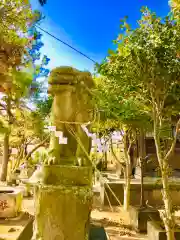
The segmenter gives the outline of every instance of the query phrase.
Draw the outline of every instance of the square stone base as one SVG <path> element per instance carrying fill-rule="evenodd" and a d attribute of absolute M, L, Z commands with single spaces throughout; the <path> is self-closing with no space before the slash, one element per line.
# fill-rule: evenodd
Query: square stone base
<path fill-rule="evenodd" d="M 17 217 L 21 210 L 23 195 L 21 190 L 9 187 L 1 187 L 0 190 L 0 218 L 12 218 Z"/>
<path fill-rule="evenodd" d="M 148 240 L 167 240 L 167 238 L 166 234 L 165 229 L 162 228 L 160 224 L 162 222 L 158 221 L 149 221 L 147 225 Z M 175 239 L 180 239 L 180 229 L 176 229 L 175 232 Z"/>
<path fill-rule="evenodd" d="M 142 232 L 147 232 L 147 221 L 152 219 L 159 220 L 160 218 L 159 211 L 153 208 L 147 208 L 149 207 L 143 208 L 138 207 L 130 206 L 129 208 L 129 212 L 130 222 L 132 226 L 137 230 L 135 231 Z"/>
<path fill-rule="evenodd" d="M 41 239 L 46 240 L 84 240 L 88 239 L 89 225 L 89 221 L 92 204 L 92 192 L 91 187 L 87 186 L 81 186 L 61 185 L 57 186 L 49 185 L 36 186 L 35 193 L 35 218 L 34 233 L 33 240 Z"/>

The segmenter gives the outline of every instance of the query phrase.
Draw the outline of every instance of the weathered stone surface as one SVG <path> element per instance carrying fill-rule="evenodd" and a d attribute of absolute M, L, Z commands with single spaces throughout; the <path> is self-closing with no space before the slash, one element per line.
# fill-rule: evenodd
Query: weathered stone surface
<path fill-rule="evenodd" d="M 17 216 L 21 210 L 23 195 L 22 191 L 18 189 L 11 188 L 5 187 L 1 187 L 0 190 L 0 218 L 12 218 Z"/>
<path fill-rule="evenodd" d="M 156 220 L 159 220 L 160 218 L 159 211 L 153 208 L 143 208 L 130 206 L 129 209 L 130 222 L 131 224 L 137 231 L 142 232 L 147 232 L 147 221 L 151 219 L 152 218 Z"/>
<path fill-rule="evenodd" d="M 166 235 L 165 228 L 164 230 L 161 226 L 161 222 L 157 221 L 149 221 L 147 225 L 148 240 L 167 240 L 167 236 Z M 175 239 L 180 239 L 180 229 L 176 229 L 175 232 Z"/>
<path fill-rule="evenodd" d="M 90 123 L 93 119 L 93 107 L 91 99 L 93 95 L 89 92 L 94 86 L 93 78 L 90 73 L 79 71 L 71 67 L 59 67 L 51 71 L 49 79 L 49 86 L 48 90 L 53 97 L 53 101 L 51 115 L 51 125 L 56 130 L 51 133 L 49 152 L 49 157 L 47 163 L 42 170 L 42 185 L 36 183 L 35 192 L 35 225 L 33 239 L 38 240 L 84 240 L 88 239 L 89 227 L 89 219 L 92 206 L 92 165 L 88 156 L 91 144 L 90 139 L 80 125 Z M 77 167 L 79 158 L 83 167 Z M 62 137 L 68 142 L 62 142 Z"/>
<path fill-rule="evenodd" d="M 52 70 L 49 79 L 49 85 L 48 89 L 49 93 L 53 96 L 53 101 L 51 115 L 51 125 L 56 127 L 56 130 L 63 132 L 63 137 L 66 137 L 68 139 L 67 144 L 59 144 L 59 139 L 52 133 L 50 141 L 50 149 L 49 154 L 53 160 L 53 164 L 69 165 L 73 165 L 77 162 L 77 158 L 81 158 L 83 165 L 91 165 L 88 159 L 86 154 L 89 154 L 91 146 L 91 140 L 83 130 L 81 127 L 82 124 L 90 122 L 93 120 L 93 112 L 92 95 L 89 93 L 94 86 L 94 82 L 92 77 L 89 72 L 83 72 L 78 70 L 71 67 L 59 67 Z M 82 149 L 81 144 L 83 145 L 84 150 Z"/>
<path fill-rule="evenodd" d="M 66 185 L 70 185 L 74 186 L 75 185 L 79 186 L 90 185 L 92 184 L 92 168 L 90 167 L 71 166 L 61 165 L 45 165 L 42 170 L 43 172 L 43 178 L 42 180 L 43 184 L 48 184 L 59 185 L 63 184 Z"/>
<path fill-rule="evenodd" d="M 47 185 L 45 186 L 37 186 L 35 192 L 35 229 L 34 229 L 36 233 L 33 239 L 54 240 L 83 240 L 88 239 L 89 225 L 89 220 L 92 204 L 92 192 L 90 187 L 84 186 L 53 186 Z"/>

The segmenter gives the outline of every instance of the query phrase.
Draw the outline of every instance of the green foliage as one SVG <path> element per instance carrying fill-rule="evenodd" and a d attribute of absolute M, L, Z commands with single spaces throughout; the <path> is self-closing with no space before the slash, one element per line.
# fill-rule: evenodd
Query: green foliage
<path fill-rule="evenodd" d="M 154 120 L 153 114 L 155 109 L 160 112 L 156 114 L 157 118 L 161 112 L 161 123 L 166 122 L 170 119 L 172 115 L 177 115 L 179 112 L 179 95 L 177 94 L 179 90 L 180 70 L 180 60 L 179 56 L 180 44 L 180 32 L 179 26 L 175 20 L 171 17 L 167 17 L 163 19 L 157 17 L 155 13 L 151 13 L 147 8 L 142 8 L 142 17 L 139 22 L 139 26 L 136 30 L 127 31 L 126 22 L 124 22 L 122 29 L 123 38 L 116 40 L 117 45 L 116 54 L 109 55 L 108 59 L 101 64 L 98 69 L 101 74 L 105 75 L 108 79 L 106 84 L 110 86 L 108 92 L 106 89 L 102 94 L 107 101 L 104 105 L 110 107 L 110 112 L 118 111 L 119 116 L 123 117 L 123 121 L 128 122 L 134 122 L 140 123 L 140 119 L 146 119 L 150 118 Z M 107 100 L 111 98 L 112 101 Z"/>
<path fill-rule="evenodd" d="M 45 162 L 48 158 L 48 151 L 46 150 L 43 150 L 39 151 L 35 152 L 35 153 L 32 159 L 32 164 L 37 164 L 41 162 Z"/>
<path fill-rule="evenodd" d="M 42 5 L 40 6 L 44 6 L 46 4 L 47 0 L 39 0 L 39 3 Z"/>
<path fill-rule="evenodd" d="M 2 126 L 5 126 L 6 128 L 0 127 L 1 133 L 4 133 L 5 128 L 10 130 L 10 147 L 16 147 L 18 150 L 18 158 L 23 159 L 26 154 L 27 149 L 28 145 L 33 144 L 37 144 L 43 140 L 47 135 L 45 130 L 46 120 L 46 115 L 43 111 L 33 110 L 33 111 L 28 108 L 28 98 L 32 95 L 29 91 L 29 87 L 31 86 L 33 78 L 28 72 L 18 71 L 13 70 L 13 86 L 11 89 L 11 95 L 5 95 L 0 101 L 0 103 L 2 106 L 1 112 L 3 113 L 1 119 L 2 117 Z M 7 103 L 9 99 L 10 103 L 10 109 L 8 112 L 8 107 Z"/>
<path fill-rule="evenodd" d="M 33 80 L 33 76 L 27 72 L 23 71 L 20 71 L 14 70 L 12 74 L 13 83 L 10 92 L 11 92 L 11 96 L 13 96 L 13 98 L 16 102 L 21 99 L 24 98 L 29 97 L 29 89 L 31 85 Z"/>
<path fill-rule="evenodd" d="M 170 0 L 169 3 L 170 7 L 171 6 L 173 14 L 174 14 L 175 18 L 177 18 L 179 21 L 180 17 L 180 1 L 178 0 Z"/>
<path fill-rule="evenodd" d="M 35 16 L 32 12 L 28 1 L 18 0 L 14 0 L 10 1 L 8 0 L 4 0 L 0 2 L 0 46 L 1 60 L 0 58 L 1 65 L 0 72 L 0 76 L 1 86 L 2 84 L 6 91 L 10 87 L 3 84 L 7 82 L 11 83 L 10 76 L 11 78 L 11 73 L 12 69 L 23 64 L 22 59 L 25 52 L 25 48 L 28 44 L 28 39 L 25 34 L 27 32 L 28 24 L 31 24 Z"/>
<path fill-rule="evenodd" d="M 25 33 L 27 30 L 28 25 L 32 21 L 34 17 L 31 10 L 30 5 L 28 0 L 10 0 L 12 1 L 7 0 L 3 0 L 0 4 L 0 31 L 1 39 L 5 42 L 11 43 L 16 45 L 20 45 L 24 46 L 28 39 L 20 37 L 19 33 Z"/>
<path fill-rule="evenodd" d="M 10 119 L 9 120 L 8 115 L 12 117 L 11 120 L 11 121 L 14 120 L 13 113 L 13 111 L 17 108 L 19 108 L 21 111 L 25 104 L 25 98 L 27 95 L 29 91 L 29 87 L 31 84 L 33 79 L 31 75 L 26 72 L 20 71 L 18 71 L 14 69 L 12 72 L 12 83 L 11 87 L 8 92 L 8 94 L 4 94 L 4 95 L 0 100 L 0 104 L 2 108 L 0 109 L 2 114 L 2 118 L 6 121 L 10 121 Z M 8 109 L 8 101 L 10 105 L 9 108 L 11 109 Z"/>
<path fill-rule="evenodd" d="M 168 168 L 168 162 L 176 144 L 176 137 L 172 137 L 172 116 L 179 116 L 180 94 L 179 96 L 180 70 L 180 27 L 178 15 L 168 14 L 170 15 L 162 19 L 145 7 L 142 10 L 142 18 L 138 21 L 139 25 L 135 30 L 131 29 L 127 23 L 127 19 L 122 20 L 121 31 L 118 39 L 114 41 L 117 45 L 116 51 L 110 54 L 98 68 L 99 73 L 107 78 L 106 84 L 103 89 L 103 84 L 100 88 L 100 99 L 99 103 L 108 113 L 108 107 L 110 110 L 109 114 L 118 116 L 119 120 L 128 130 L 134 128 L 144 128 L 146 123 L 153 123 L 153 130 L 157 156 L 161 171 L 163 180 L 163 197 L 165 201 L 165 208 L 164 221 L 167 233 L 172 236 L 167 239 L 174 239 L 173 234 L 173 221 L 171 203 L 169 198 L 168 177 L 169 173 Z M 127 145 L 124 143 L 125 153 L 126 159 L 128 159 L 127 151 Z M 180 119 L 177 124 L 177 130 L 180 125 Z M 126 171 L 128 168 L 128 162 L 126 161 Z M 126 143 L 126 137 L 124 137 L 125 142 Z M 132 131 L 129 132 L 132 136 Z M 169 140 L 172 140 L 171 144 Z"/>
<path fill-rule="evenodd" d="M 14 88 L 14 80 L 11 78 L 15 75 L 14 71 L 18 69 L 23 70 L 19 67 L 26 66 L 26 63 L 28 54 L 27 47 L 31 46 L 31 41 L 28 37 L 27 31 L 32 24 L 39 18 L 40 13 L 36 11 L 32 12 L 30 4 L 28 0 L 4 0 L 0 2 L 0 52 L 1 56 L 0 63 L 0 81 L 1 91 L 8 93 L 9 89 Z"/>
<path fill-rule="evenodd" d="M 117 82 L 113 77 L 107 76 L 109 77 L 101 77 L 101 80 L 98 80 L 97 88 L 94 92 L 95 99 L 98 105 L 98 109 L 100 109 L 100 117 L 101 123 L 99 127 L 102 132 L 102 126 L 107 130 L 114 130 L 126 128 L 130 128 L 135 129 L 139 128 L 143 125 L 144 129 L 150 119 L 147 114 L 142 110 L 142 106 L 141 102 L 133 93 L 133 89 L 129 90 L 130 86 L 121 85 L 121 82 Z"/>
<path fill-rule="evenodd" d="M 1 115 L 0 117 L 0 133 L 3 134 L 6 132 L 7 132 L 8 128 L 6 122 L 5 122 L 3 117 Z"/>
<path fill-rule="evenodd" d="M 11 143 L 14 147 L 18 147 L 22 145 L 20 144 L 25 144 L 29 145 L 30 144 L 34 144 L 40 140 L 37 139 L 43 139 L 45 135 L 44 131 L 44 127 L 45 123 L 43 120 L 41 115 L 40 115 L 35 111 L 23 110 L 23 112 L 19 111 L 21 110 L 16 109 L 16 114 L 15 112 L 16 120 L 16 121 L 13 126 L 11 134 Z"/>
<path fill-rule="evenodd" d="M 42 116 L 47 117 L 50 113 L 52 105 L 53 99 L 51 96 L 46 97 L 48 98 L 38 100 L 37 103 L 37 110 Z"/>
<path fill-rule="evenodd" d="M 33 81 L 34 76 L 30 68 L 30 63 L 28 62 L 29 56 L 28 48 L 31 48 L 34 42 L 30 39 L 28 31 L 34 23 L 40 18 L 40 14 L 38 11 L 32 12 L 29 1 L 27 0 L 4 0 L 0 2 L 0 56 L 1 54 L 0 63 L 0 90 L 4 95 L 0 100 L 0 111 L 1 115 L 0 124 L 0 133 L 4 133 L 8 131 L 8 136 L 10 140 L 10 147 L 18 147 L 18 154 L 16 164 L 17 166 L 27 153 L 27 146 L 32 143 L 36 144 L 46 136 L 45 127 L 45 113 L 43 116 L 41 111 L 31 111 L 28 106 L 29 103 L 35 103 L 41 92 L 41 84 L 37 82 L 35 84 Z M 8 164 L 8 153 L 3 163 L 6 165 Z M 9 146 L 9 139 L 5 147 L 7 153 Z M 38 65 L 37 67 L 38 74 L 42 70 Z M 5 180 L 6 171 L 2 174 Z M 32 36 L 37 38 L 42 36 Z M 38 49 L 39 45 L 35 47 Z"/>

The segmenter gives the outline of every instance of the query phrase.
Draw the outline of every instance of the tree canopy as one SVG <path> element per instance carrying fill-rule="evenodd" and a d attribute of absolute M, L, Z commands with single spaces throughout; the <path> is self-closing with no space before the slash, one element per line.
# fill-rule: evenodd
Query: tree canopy
<path fill-rule="evenodd" d="M 128 101 L 133 100 L 139 101 L 141 111 L 147 112 L 152 117 L 152 107 L 153 109 L 152 101 L 158 104 L 158 108 L 163 108 L 163 115 L 167 118 L 171 117 L 172 114 L 178 114 L 179 110 L 175 104 L 179 99 L 177 93 L 179 90 L 178 83 L 179 85 L 179 63 L 180 65 L 179 50 L 180 45 L 179 38 L 179 25 L 169 17 L 162 19 L 157 17 L 155 13 L 151 13 L 146 7 L 142 11 L 142 17 L 139 23 L 139 29 L 131 30 L 125 18 L 122 23 L 122 31 L 115 42 L 117 45 L 116 51 L 111 53 L 105 61 L 99 66 L 99 72 L 116 82 L 115 89 L 119 86 L 119 88 L 123 93 L 123 101 Z"/>
<path fill-rule="evenodd" d="M 0 83 L 2 95 L 0 101 L 0 110 L 1 114 L 0 125 L 1 133 L 3 133 L 3 163 L 2 167 L 1 180 L 5 181 L 7 172 L 7 165 L 9 158 L 9 151 L 11 147 L 17 147 L 18 151 L 17 162 L 22 161 L 27 154 L 27 144 L 35 144 L 36 149 L 47 137 L 46 130 L 45 130 L 48 111 L 44 112 L 43 105 L 46 105 L 46 99 L 42 100 L 41 94 L 45 92 L 44 86 L 50 70 L 46 67 L 50 59 L 46 56 L 41 56 L 40 50 L 43 45 L 41 38 L 42 34 L 37 31 L 36 24 L 44 18 L 39 11 L 32 11 L 29 1 L 16 0 L 10 1 L 3 0 L 0 4 L 0 16 L 1 20 L 0 27 L 0 78 Z M 41 105 L 41 110 L 38 109 L 37 104 Z"/>
<path fill-rule="evenodd" d="M 169 167 L 168 161 L 173 153 L 180 124 L 179 116 L 180 108 L 179 86 L 180 80 L 180 26 L 177 20 L 177 14 L 170 14 L 164 18 L 161 18 L 144 6 L 142 9 L 142 18 L 138 21 L 139 27 L 133 30 L 127 23 L 127 18 L 122 20 L 121 31 L 115 42 L 117 46 L 116 51 L 110 51 L 108 56 L 98 68 L 100 74 L 104 75 L 112 85 L 111 92 L 113 96 L 111 98 L 126 104 L 119 105 L 123 109 L 127 106 L 126 112 L 132 117 L 133 110 L 135 110 L 135 117 L 138 112 L 139 107 L 141 113 L 146 115 L 153 124 L 153 130 L 157 156 L 162 175 L 163 191 L 163 198 L 165 205 L 165 210 L 163 218 L 167 234 L 168 240 L 174 239 L 173 225 L 174 223 L 172 211 L 172 207 L 169 196 L 169 187 L 168 183 Z M 172 124 L 176 125 L 175 135 L 172 133 Z M 112 111 L 117 108 L 117 104 L 112 104 Z M 109 103 L 109 96 L 105 95 Z M 126 116 L 123 111 L 121 116 Z M 174 123 L 172 120 L 174 115 Z M 121 90 L 118 93 L 117 89 Z"/>

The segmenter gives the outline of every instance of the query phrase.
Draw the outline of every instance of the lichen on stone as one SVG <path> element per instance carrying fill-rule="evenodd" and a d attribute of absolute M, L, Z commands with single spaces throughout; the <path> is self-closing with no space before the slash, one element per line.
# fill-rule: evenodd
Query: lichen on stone
<path fill-rule="evenodd" d="M 50 153 L 49 158 L 54 157 L 55 161 L 51 164 L 72 164 L 72 165 L 77 163 L 77 158 L 83 159 L 84 164 L 89 166 L 89 161 L 86 154 L 90 153 L 91 139 L 86 135 L 80 125 L 89 122 L 93 120 L 93 112 L 94 108 L 91 99 L 92 99 L 91 90 L 95 85 L 92 77 L 89 72 L 83 72 L 78 70 L 71 67 L 59 67 L 52 70 L 49 77 L 49 92 L 53 97 L 53 101 L 51 115 L 51 125 L 56 127 L 57 131 L 62 131 L 64 137 L 66 137 L 68 142 L 65 145 L 59 144 L 59 140 L 53 133 L 51 134 L 50 149 Z M 86 153 L 84 151 L 80 145 L 77 141 L 77 136 L 82 143 L 83 143 Z"/>

